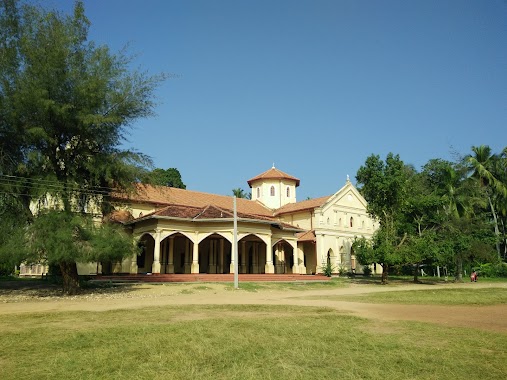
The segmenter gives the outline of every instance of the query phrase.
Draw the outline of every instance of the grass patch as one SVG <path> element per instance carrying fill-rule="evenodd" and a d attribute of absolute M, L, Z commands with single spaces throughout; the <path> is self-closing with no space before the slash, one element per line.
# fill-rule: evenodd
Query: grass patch
<path fill-rule="evenodd" d="M 507 376 L 507 335 L 409 322 L 378 322 L 347 316 L 328 308 L 241 305 L 235 306 L 196 306 L 185 306 L 99 312 L 38 313 L 2 316 L 0 323 L 0 378 L 5 379 L 169 379 L 337 379 L 445 379 L 468 378 L 472 372 L 476 378 L 503 379 Z"/>
<path fill-rule="evenodd" d="M 265 289 L 269 287 L 269 285 L 265 285 L 258 282 L 240 282 L 239 284 L 238 282 L 239 289 L 235 289 L 233 284 L 226 284 L 225 289 L 230 291 L 237 290 L 241 290 L 249 292 L 256 292 L 261 289 Z"/>
<path fill-rule="evenodd" d="M 208 290 L 211 288 L 205 285 L 197 285 L 196 287 L 195 285 L 193 289 L 198 290 Z"/>
<path fill-rule="evenodd" d="M 306 281 L 286 283 L 273 283 L 273 287 L 284 288 L 291 290 L 316 290 L 321 289 L 340 288 L 344 288 L 350 286 L 350 280 L 347 278 L 342 278 L 334 277 L 329 280 L 321 281 Z"/>
<path fill-rule="evenodd" d="M 482 276 L 478 277 L 478 281 L 482 282 L 493 283 L 505 283 L 507 282 L 507 278 L 505 277 L 480 277 Z M 465 278 L 465 281 L 469 280 L 467 279 L 469 278 Z"/>
<path fill-rule="evenodd" d="M 303 291 L 308 290 L 312 290 L 336 288 L 343 288 L 349 286 L 350 282 L 347 278 L 332 278 L 331 280 L 317 281 L 302 281 L 280 282 L 239 282 L 239 290 L 243 290 L 251 292 L 256 292 L 260 290 L 277 290 L 281 291 L 288 290 L 299 290 Z M 233 284 L 226 285 L 226 290 L 234 290 Z"/>
<path fill-rule="evenodd" d="M 407 304 L 448 305 L 491 305 L 507 303 L 507 288 L 470 288 L 468 289 L 451 289 L 419 290 L 386 292 L 381 292 L 365 294 L 336 296 L 327 297 L 325 299 L 372 303 Z"/>

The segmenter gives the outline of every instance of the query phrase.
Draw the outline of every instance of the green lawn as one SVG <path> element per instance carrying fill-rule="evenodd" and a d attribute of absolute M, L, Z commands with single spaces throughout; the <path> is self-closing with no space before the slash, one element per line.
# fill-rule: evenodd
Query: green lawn
<path fill-rule="evenodd" d="M 324 299 L 360 302 L 377 303 L 408 304 L 448 305 L 491 305 L 507 303 L 507 288 L 474 288 L 472 284 L 469 289 L 445 289 L 404 291 L 371 293 L 355 295 L 345 295 L 326 297 Z"/>
<path fill-rule="evenodd" d="M 271 306 L 179 306 L 131 310 L 122 310 L 103 312 L 68 312 L 9 315 L 0 317 L 0 379 L 285 379 L 466 379 L 507 379 L 507 334 L 495 333 L 410 322 L 379 322 L 348 316 L 327 308 Z"/>

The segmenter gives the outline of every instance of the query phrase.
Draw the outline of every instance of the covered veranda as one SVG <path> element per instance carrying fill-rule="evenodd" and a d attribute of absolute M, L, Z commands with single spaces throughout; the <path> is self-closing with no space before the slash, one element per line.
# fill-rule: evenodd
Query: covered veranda
<path fill-rule="evenodd" d="M 140 255 L 124 260 L 112 273 L 161 275 L 166 274 L 220 274 L 224 275 L 234 273 L 234 240 L 233 220 L 227 212 L 213 209 L 214 218 L 199 219 L 196 217 L 184 219 L 170 216 L 167 209 L 130 222 L 129 226 L 140 247 Z M 304 253 L 297 246 L 297 234 L 301 229 L 270 219 L 247 218 L 243 216 L 238 222 L 238 273 L 251 275 L 274 274 L 306 274 Z"/>

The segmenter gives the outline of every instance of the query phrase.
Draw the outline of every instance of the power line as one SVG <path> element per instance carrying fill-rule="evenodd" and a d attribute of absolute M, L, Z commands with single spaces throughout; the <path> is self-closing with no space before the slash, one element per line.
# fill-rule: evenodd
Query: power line
<path fill-rule="evenodd" d="M 0 185 L 7 186 L 20 186 L 27 185 L 33 189 L 38 190 L 47 190 L 47 192 L 61 192 L 66 189 L 72 192 L 78 192 L 82 194 L 93 195 L 97 196 L 100 195 L 108 195 L 119 190 L 113 188 L 97 186 L 84 186 L 76 184 L 65 184 L 44 180 L 30 179 L 21 177 L 0 175 Z M 30 195 L 17 192 L 16 195 Z M 15 189 L 9 193 L 15 194 Z M 6 193 L 5 189 L 3 192 Z"/>
<path fill-rule="evenodd" d="M 24 181 L 38 184 L 42 184 L 50 186 L 65 186 L 60 182 L 50 180 L 34 178 L 29 178 L 11 175 L 7 175 L 1 174 L 0 176 L 0 180 L 4 179 L 8 181 L 17 181 L 19 182 Z M 110 187 L 100 186 L 95 185 L 90 187 L 92 189 L 99 189 L 96 191 L 113 191 L 116 190 Z M 80 184 L 70 184 L 71 186 L 80 187 Z M 106 190 L 99 190 L 104 189 Z"/>
<path fill-rule="evenodd" d="M 68 191 L 76 193 L 77 192 L 86 195 L 92 195 L 94 196 L 107 195 L 111 193 L 104 191 L 95 191 L 95 190 L 73 187 Z M 47 193 L 56 192 L 64 192 L 64 187 L 53 186 L 49 186 L 45 185 L 46 186 L 35 187 L 31 187 L 36 191 L 40 191 L 42 190 Z M 17 192 L 15 190 L 7 191 L 5 189 L 1 192 L 5 193 L 9 193 L 15 195 L 22 195 L 27 196 L 34 195 L 27 192 L 23 193 Z M 11 186 L 16 185 L 15 183 L 7 182 L 8 183 L 0 181 L 0 185 L 9 185 Z"/>

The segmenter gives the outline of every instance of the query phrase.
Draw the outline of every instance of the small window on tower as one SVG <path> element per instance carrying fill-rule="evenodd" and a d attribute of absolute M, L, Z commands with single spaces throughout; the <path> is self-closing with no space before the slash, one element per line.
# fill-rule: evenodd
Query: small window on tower
<path fill-rule="evenodd" d="M 260 198 L 260 187 L 258 187 L 257 190 L 257 198 Z"/>
<path fill-rule="evenodd" d="M 271 196 L 275 196 L 275 187 L 273 186 L 271 186 L 270 190 L 270 194 Z"/>
<path fill-rule="evenodd" d="M 287 193 L 287 198 L 291 197 L 290 196 L 290 187 L 287 187 L 286 191 Z"/>
<path fill-rule="evenodd" d="M 351 217 L 350 220 L 350 227 L 353 227 L 353 217 Z"/>

